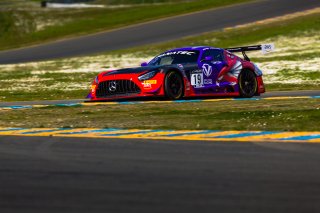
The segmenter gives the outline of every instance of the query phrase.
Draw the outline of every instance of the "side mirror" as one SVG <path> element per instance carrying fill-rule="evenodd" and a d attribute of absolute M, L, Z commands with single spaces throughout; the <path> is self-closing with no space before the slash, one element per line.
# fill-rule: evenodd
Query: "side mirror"
<path fill-rule="evenodd" d="M 141 68 L 142 67 L 148 66 L 148 63 L 146 62 L 142 62 L 141 64 Z"/>

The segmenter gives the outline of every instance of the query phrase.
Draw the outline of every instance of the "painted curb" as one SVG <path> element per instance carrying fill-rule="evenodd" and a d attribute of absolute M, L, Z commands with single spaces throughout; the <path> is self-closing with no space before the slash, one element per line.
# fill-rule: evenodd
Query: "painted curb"
<path fill-rule="evenodd" d="M 124 105 L 139 104 L 146 104 L 167 103 L 188 103 L 207 102 L 211 102 L 232 101 L 249 101 L 270 100 L 279 100 L 300 99 L 320 99 L 320 96 L 301 96 L 293 97 L 287 96 L 285 97 L 271 97 L 261 98 L 257 97 L 251 98 L 232 98 L 210 99 L 196 99 L 186 100 L 164 101 L 123 101 L 101 102 L 90 102 L 61 104 L 57 104 L 35 105 L 28 105 L 6 106 L 0 106 L 0 110 L 11 110 L 30 109 L 34 108 L 55 107 L 71 107 L 88 106 L 109 105 L 115 105 L 120 104 Z"/>
<path fill-rule="evenodd" d="M 0 136 L 31 136 L 70 137 L 93 138 L 107 138 L 130 139 L 141 139 L 164 140 L 177 140 L 223 142 L 290 142 L 313 143 L 320 143 L 320 132 L 297 132 L 275 131 L 230 131 L 208 130 L 164 130 L 142 129 L 135 129 L 101 128 L 0 128 Z"/>

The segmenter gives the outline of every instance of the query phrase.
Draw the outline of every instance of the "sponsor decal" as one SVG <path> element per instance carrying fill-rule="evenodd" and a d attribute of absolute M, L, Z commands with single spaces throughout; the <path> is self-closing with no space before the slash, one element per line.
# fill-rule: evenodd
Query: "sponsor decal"
<path fill-rule="evenodd" d="M 144 83 L 142 84 L 157 84 L 157 80 L 146 80 L 142 82 Z"/>
<path fill-rule="evenodd" d="M 276 46 L 272 43 L 270 44 L 262 44 L 261 47 L 262 53 L 265 54 L 269 53 L 273 51 L 274 51 L 275 47 Z"/>
<path fill-rule="evenodd" d="M 151 89 L 152 85 L 151 87 L 151 84 L 147 83 L 142 83 L 143 87 L 146 89 Z"/>
<path fill-rule="evenodd" d="M 203 73 L 208 77 L 212 74 L 212 67 L 208 64 L 203 64 L 202 69 L 203 69 Z"/>
<path fill-rule="evenodd" d="M 195 73 L 203 73 L 203 70 L 199 69 L 195 70 L 192 71 L 193 75 Z"/>
<path fill-rule="evenodd" d="M 212 84 L 212 79 L 204 79 L 204 84 Z"/>
<path fill-rule="evenodd" d="M 163 54 L 156 56 L 158 57 L 162 57 L 172 55 L 179 55 L 177 54 L 186 55 L 191 55 L 196 54 L 196 52 L 190 51 L 172 51 L 174 52 L 170 52 L 164 53 Z"/>
<path fill-rule="evenodd" d="M 146 80 L 142 82 L 142 84 L 145 90 L 146 89 L 151 89 L 153 84 L 157 84 L 157 80 Z"/>

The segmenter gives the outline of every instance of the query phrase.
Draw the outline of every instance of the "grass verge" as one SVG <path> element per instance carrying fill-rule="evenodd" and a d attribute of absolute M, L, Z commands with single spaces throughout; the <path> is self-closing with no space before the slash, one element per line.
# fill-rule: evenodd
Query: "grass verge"
<path fill-rule="evenodd" d="M 75 127 L 82 128 L 86 127 L 105 128 L 129 128 L 156 129 L 197 130 L 201 129 L 224 130 L 267 130 L 304 131 L 319 131 L 320 109 L 320 99 L 314 99 L 269 100 L 268 100 L 267 99 L 256 101 L 232 101 L 210 102 L 184 103 L 151 103 L 140 105 L 116 105 L 98 106 L 66 107 L 54 107 L 38 108 L 23 110 L 8 111 L 6 110 L 0 111 L 0 126 L 23 127 L 44 127 L 48 128 L 69 127 Z"/>
<path fill-rule="evenodd" d="M 123 1 L 124 5 L 131 2 L 134 4 L 115 7 L 76 9 L 46 9 L 40 8 L 40 4 L 24 0 L 25 4 L 21 4 L 21 1 L 13 0 L 11 4 L 4 6 L 0 11 L 0 50 L 14 48 L 59 39 L 103 31 L 162 18 L 213 8 L 249 1 L 250 0 L 203 0 L 182 2 L 178 0 L 169 1 L 155 1 L 151 4 L 135 4 L 137 1 Z M 154 2 L 163 2 L 160 4 L 154 4 Z M 121 4 L 119 0 L 117 4 Z"/>

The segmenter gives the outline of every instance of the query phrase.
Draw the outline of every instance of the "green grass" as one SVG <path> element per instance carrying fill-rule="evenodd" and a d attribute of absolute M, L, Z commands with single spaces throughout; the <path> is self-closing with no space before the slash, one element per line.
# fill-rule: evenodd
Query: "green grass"
<path fill-rule="evenodd" d="M 319 131 L 320 107 L 320 103 L 319 99 L 296 99 L 292 100 L 271 100 L 249 101 L 232 101 L 210 102 L 184 103 L 149 103 L 141 105 L 118 105 L 98 106 L 76 107 L 52 107 L 10 111 L 4 110 L 0 111 L 0 126 L 25 127 L 78 127 L 113 128 L 176 129 L 186 129 L 195 130 L 202 129 L 225 130 L 268 130 L 272 131 L 276 130 L 295 131 Z"/>
<path fill-rule="evenodd" d="M 272 83 L 268 83 L 270 84 L 266 84 L 266 88 L 267 92 L 270 91 L 287 91 L 304 90 L 320 90 L 320 86 L 319 84 L 315 84 L 315 85 L 311 83 L 309 84 L 296 84 L 292 83 L 286 84 Z"/>
<path fill-rule="evenodd" d="M 36 91 L 32 91 L 28 92 L 20 90 L 19 91 L 9 92 L 0 91 L 0 102 L 3 101 L 22 101 L 43 100 L 58 100 L 77 99 L 84 99 L 89 92 L 89 89 L 85 90 L 86 89 L 77 89 L 69 91 L 64 91 L 60 89 L 52 89 L 48 94 L 48 90 L 42 89 L 41 88 Z"/>
<path fill-rule="evenodd" d="M 304 79 L 313 80 L 320 79 L 320 73 L 319 71 L 311 72 L 303 73 L 305 72 L 290 72 L 290 70 L 281 70 L 274 74 L 274 76 L 280 76 L 278 77 L 285 76 L 289 78 L 292 77 Z"/>
<path fill-rule="evenodd" d="M 45 72 L 41 74 L 36 75 L 32 74 L 32 69 L 15 72 L 17 73 L 13 75 L 12 71 L 0 72 L 0 79 L 4 79 L 4 81 L 1 81 L 0 97 L 0 101 L 13 101 L 36 100 L 64 99 L 84 98 L 89 92 L 90 83 L 92 82 L 93 76 L 98 73 L 78 73 L 76 72 L 71 74 L 65 73 L 53 73 Z M 80 82 L 86 86 L 81 89 L 76 82 Z M 5 90 L 2 88 L 7 88 Z"/>
<path fill-rule="evenodd" d="M 53 40 L 102 31 L 108 30 L 129 25 L 186 13 L 238 3 L 245 2 L 249 0 L 200 0 L 181 3 L 178 1 L 171 1 L 165 5 L 154 5 L 150 4 L 142 5 L 138 4 L 132 7 L 108 9 L 108 8 L 73 9 L 69 10 L 45 9 L 24 8 L 19 9 L 14 7 L 7 10 L 0 10 L 0 49 L 9 49 Z"/>

